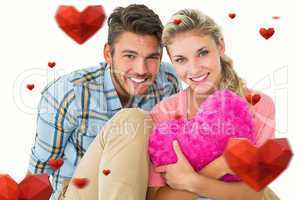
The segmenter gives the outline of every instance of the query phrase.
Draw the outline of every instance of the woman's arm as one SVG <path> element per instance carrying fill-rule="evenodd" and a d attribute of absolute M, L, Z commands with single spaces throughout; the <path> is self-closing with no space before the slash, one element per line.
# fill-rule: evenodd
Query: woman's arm
<path fill-rule="evenodd" d="M 174 149 L 176 153 L 178 159 L 177 163 L 169 165 L 158 167 L 156 169 L 157 172 L 165 172 L 164 178 L 166 179 L 166 183 L 172 188 L 178 190 L 184 190 L 193 193 L 197 194 L 199 196 L 204 196 L 212 199 L 223 200 L 258 200 L 262 199 L 262 192 L 257 192 L 244 183 L 228 183 L 210 178 L 194 171 L 190 164 L 185 157 L 176 141 L 174 144 Z"/>
<path fill-rule="evenodd" d="M 156 197 L 157 191 L 158 191 L 160 187 L 148 187 L 146 198 L 146 200 L 155 200 L 155 195 Z"/>
<path fill-rule="evenodd" d="M 194 173 L 188 178 L 187 176 L 188 181 L 187 182 L 186 189 L 190 192 L 213 199 L 222 200 L 262 200 L 263 196 L 263 190 L 259 192 L 257 192 L 251 188 L 246 184 L 242 182 L 232 183 L 225 182 L 221 181 L 201 175 L 201 174 Z"/>
<path fill-rule="evenodd" d="M 173 189 L 168 186 L 160 187 L 156 194 L 154 199 L 152 200 L 194 200 L 198 198 L 199 197 L 197 194 L 183 190 L 177 190 Z"/>
<path fill-rule="evenodd" d="M 199 171 L 199 174 L 201 174 L 208 177 L 216 179 L 218 179 L 222 177 L 227 174 L 228 174 L 234 175 L 234 173 L 230 168 L 227 163 L 225 157 L 222 155 L 220 156 L 211 162 Z"/>

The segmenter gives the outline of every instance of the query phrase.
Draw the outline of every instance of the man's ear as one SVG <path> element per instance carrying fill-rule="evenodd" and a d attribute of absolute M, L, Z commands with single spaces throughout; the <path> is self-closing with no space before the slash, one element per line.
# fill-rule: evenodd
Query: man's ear
<path fill-rule="evenodd" d="M 218 46 L 221 57 L 222 56 L 226 55 L 225 54 L 225 44 L 223 36 L 219 41 L 219 45 Z"/>
<path fill-rule="evenodd" d="M 104 45 L 103 51 L 103 55 L 105 60 L 107 64 L 111 65 L 112 63 L 112 57 L 111 52 L 112 48 L 111 50 L 112 47 L 107 43 Z"/>

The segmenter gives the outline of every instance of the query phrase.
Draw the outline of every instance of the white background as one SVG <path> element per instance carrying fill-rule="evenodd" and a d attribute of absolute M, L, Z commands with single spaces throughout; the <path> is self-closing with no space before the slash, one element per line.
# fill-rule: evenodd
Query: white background
<path fill-rule="evenodd" d="M 30 149 L 34 141 L 36 121 L 36 109 L 40 96 L 41 89 L 48 83 L 60 75 L 80 68 L 92 66 L 103 60 L 102 53 L 103 46 L 107 36 L 107 24 L 83 45 L 78 45 L 59 29 L 54 19 L 55 12 L 59 5 L 75 5 L 79 11 L 89 5 L 102 4 L 108 16 L 116 6 L 125 6 L 131 3 L 142 3 L 147 5 L 158 13 L 164 24 L 173 12 L 183 8 L 197 8 L 211 16 L 222 26 L 225 37 L 227 54 L 235 60 L 235 68 L 238 72 L 247 82 L 249 87 L 265 92 L 273 98 L 276 106 L 277 137 L 288 137 L 295 155 L 288 169 L 270 185 L 283 200 L 295 200 L 298 196 L 296 192 L 300 166 L 300 132 L 298 128 L 299 96 L 298 92 L 299 54 L 300 37 L 299 24 L 300 15 L 296 13 L 299 6 L 295 4 L 293 0 L 278 1 L 258 0 L 196 0 L 170 1 L 155 0 L 141 1 L 126 1 L 66 0 L 62 1 L 54 0 L 49 1 L 33 0 L 7 0 L 0 2 L 0 60 L 1 72 L 0 85 L 1 91 L 0 108 L 1 112 L 0 119 L 0 174 L 9 174 L 17 181 L 21 181 L 26 173 Z M 273 37 L 268 40 L 263 39 L 258 32 L 260 27 L 274 27 L 276 32 Z M 52 70 L 47 65 L 48 61 L 54 61 L 58 64 Z M 31 92 L 25 88 L 28 83 L 35 83 L 35 87 Z M 238 15 L 233 20 L 228 17 L 229 12 L 233 12 Z M 280 16 L 280 20 L 274 20 L 271 16 Z M 165 54 L 164 60 L 169 61 Z"/>

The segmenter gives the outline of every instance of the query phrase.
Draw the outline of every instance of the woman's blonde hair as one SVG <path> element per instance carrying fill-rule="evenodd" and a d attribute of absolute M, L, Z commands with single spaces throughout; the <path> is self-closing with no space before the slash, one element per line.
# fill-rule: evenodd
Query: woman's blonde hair
<path fill-rule="evenodd" d="M 197 10 L 193 9 L 185 9 L 177 12 L 173 15 L 171 19 L 164 28 L 162 36 L 162 41 L 166 49 L 170 43 L 171 45 L 172 39 L 176 34 L 189 31 L 193 31 L 197 32 L 202 35 L 209 35 L 213 38 L 217 45 L 221 44 L 220 43 L 220 39 L 224 36 L 222 36 L 221 29 L 215 22 L 212 18 Z M 222 74 L 219 89 L 223 89 L 227 88 L 235 92 L 241 96 L 244 96 L 245 83 L 237 74 L 233 68 L 233 62 L 231 58 L 225 55 L 220 58 L 222 70 L 221 71 Z"/>

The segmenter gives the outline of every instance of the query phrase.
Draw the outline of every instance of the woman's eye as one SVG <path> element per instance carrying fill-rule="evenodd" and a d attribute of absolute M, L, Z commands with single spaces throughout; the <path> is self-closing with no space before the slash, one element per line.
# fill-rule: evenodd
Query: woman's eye
<path fill-rule="evenodd" d="M 200 56 L 204 56 L 208 54 L 210 52 L 208 50 L 204 50 L 200 52 L 199 55 Z"/>
<path fill-rule="evenodd" d="M 182 63 L 186 60 L 183 58 L 177 58 L 179 59 L 175 59 L 175 62 L 180 63 Z"/>

